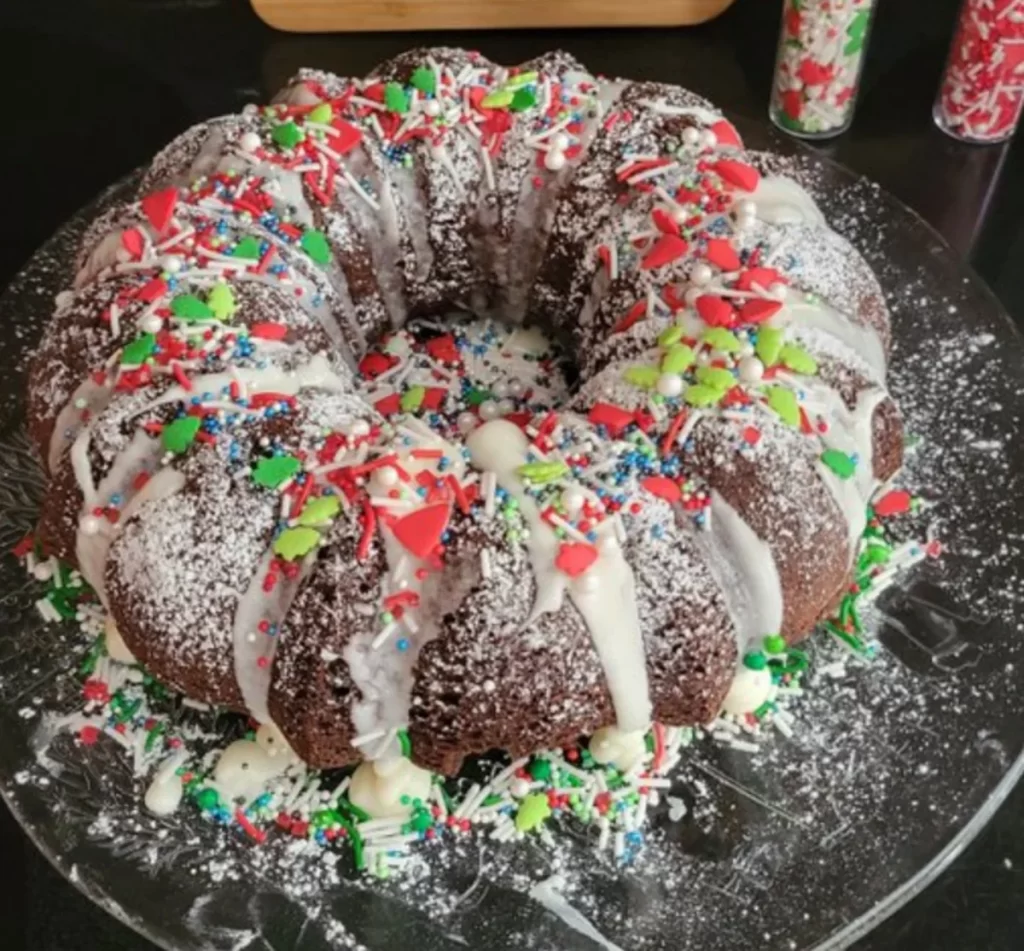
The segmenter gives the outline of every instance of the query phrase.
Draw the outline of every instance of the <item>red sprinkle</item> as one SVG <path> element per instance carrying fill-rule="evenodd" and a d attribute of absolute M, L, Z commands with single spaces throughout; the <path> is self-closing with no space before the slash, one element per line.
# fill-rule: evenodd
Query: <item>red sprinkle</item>
<path fill-rule="evenodd" d="M 235 819 L 244 831 L 255 841 L 259 844 L 264 844 L 266 837 L 266 833 L 255 827 L 241 809 L 237 809 L 234 815 Z"/>

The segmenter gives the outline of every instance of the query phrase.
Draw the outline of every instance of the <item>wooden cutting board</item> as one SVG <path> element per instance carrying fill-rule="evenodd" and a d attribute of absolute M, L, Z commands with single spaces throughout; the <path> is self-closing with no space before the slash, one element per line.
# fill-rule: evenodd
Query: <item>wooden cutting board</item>
<path fill-rule="evenodd" d="M 278 29 L 295 32 L 427 30 L 436 29 L 488 29 L 542 27 L 689 25 L 711 19 L 731 5 L 734 0 L 645 0 L 641 3 L 631 3 L 627 0 L 251 0 L 255 11 L 268 24 Z"/>

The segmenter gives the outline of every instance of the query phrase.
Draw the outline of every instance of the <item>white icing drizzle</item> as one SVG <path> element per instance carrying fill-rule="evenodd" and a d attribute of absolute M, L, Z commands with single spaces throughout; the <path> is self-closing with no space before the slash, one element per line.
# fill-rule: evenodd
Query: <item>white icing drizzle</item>
<path fill-rule="evenodd" d="M 781 176 L 762 176 L 751 197 L 757 203 L 757 217 L 768 224 L 806 223 L 822 227 L 828 227 L 825 218 L 811 196 L 797 183 L 791 179 Z"/>
<path fill-rule="evenodd" d="M 860 392 L 853 410 L 848 410 L 840 395 L 830 387 L 818 382 L 807 388 L 812 401 L 821 400 L 827 407 L 828 432 L 820 435 L 821 443 L 827 448 L 839 450 L 849 456 L 856 456 L 856 464 L 852 478 L 844 479 L 819 460 L 817 468 L 843 512 L 847 522 L 851 561 L 854 556 L 866 525 L 866 507 L 878 484 L 874 475 L 873 456 L 873 418 L 875 410 L 887 395 L 882 388 L 872 388 Z"/>
<path fill-rule="evenodd" d="M 144 796 L 144 805 L 154 815 L 162 817 L 170 815 L 176 811 L 183 798 L 183 784 L 176 771 L 187 761 L 188 753 L 186 749 L 181 748 L 170 755 L 157 770 Z"/>
<path fill-rule="evenodd" d="M 305 389 L 317 388 L 335 392 L 346 392 L 346 383 L 333 371 L 324 353 L 317 353 L 303 366 L 290 370 L 275 366 L 259 368 L 232 368 L 231 370 L 192 377 L 192 391 L 178 385 L 170 388 L 159 397 L 144 406 L 134 415 L 141 415 L 165 404 L 187 401 L 196 393 L 211 392 L 215 399 L 221 391 L 235 382 L 240 383 L 249 394 L 269 392 L 292 396 Z"/>
<path fill-rule="evenodd" d="M 386 760 L 364 761 L 354 772 L 347 792 L 351 802 L 374 818 L 401 818 L 409 815 L 412 810 L 412 800 L 419 799 L 425 802 L 429 797 L 432 781 L 431 774 L 405 758 L 395 757 Z"/>
<path fill-rule="evenodd" d="M 847 346 L 865 362 L 880 382 L 885 380 L 887 362 L 882 343 L 873 327 L 857 323 L 822 301 L 811 299 L 800 291 L 788 289 L 783 308 L 768 321 L 771 326 L 784 327 L 791 324 L 795 328 L 818 329 L 829 334 Z"/>
<path fill-rule="evenodd" d="M 113 391 L 113 381 L 107 384 L 98 384 L 90 377 L 78 386 L 56 418 L 48 447 L 47 469 L 50 474 L 55 473 L 68 444 L 75 440 L 83 427 L 82 416 L 84 410 L 88 410 L 94 417 L 105 408 Z"/>
<path fill-rule="evenodd" d="M 351 716 L 357 736 L 385 736 L 385 742 L 373 744 L 361 751 L 367 759 L 394 759 L 400 751 L 396 736 L 406 726 L 414 681 L 413 671 L 421 648 L 437 635 L 438 624 L 434 611 L 423 609 L 438 578 L 437 572 L 429 572 L 423 580 L 416 573 L 427 565 L 403 546 L 386 525 L 379 526 L 389 570 L 383 584 L 382 597 L 401 591 L 419 595 L 419 607 L 405 605 L 402 621 L 392 621 L 395 630 L 384 633 L 367 625 L 351 638 L 343 652 L 352 679 L 359 691 L 359 697 L 353 704 Z M 411 456 L 414 449 L 441 450 L 449 465 L 444 471 L 461 481 L 465 471 L 465 462 L 461 451 L 411 416 L 402 422 L 401 431 L 413 442 L 399 453 L 399 463 L 414 479 L 419 472 L 429 471 L 438 476 L 437 459 Z M 408 643 L 406 650 L 398 650 L 393 641 L 403 637 Z"/>
<path fill-rule="evenodd" d="M 740 655 L 766 635 L 780 632 L 783 615 L 783 600 L 781 583 L 770 546 L 762 540 L 717 490 L 711 490 L 711 519 L 709 531 L 696 531 L 693 536 L 704 553 L 706 562 L 721 590 L 738 639 Z"/>
<path fill-rule="evenodd" d="M 246 708 L 252 717 L 261 724 L 272 722 L 268 707 L 268 701 L 274 656 L 280 638 L 259 631 L 260 621 L 277 626 L 282 621 L 315 560 L 315 554 L 306 556 L 296 577 L 279 576 L 277 582 L 269 592 L 263 589 L 263 581 L 275 556 L 271 547 L 262 556 L 255 573 L 237 607 L 233 622 L 233 653 L 235 678 Z"/>
<path fill-rule="evenodd" d="M 262 793 L 268 782 L 284 773 L 294 760 L 290 755 L 279 755 L 267 750 L 263 744 L 253 740 L 241 739 L 230 744 L 221 754 L 214 769 L 212 785 L 227 804 L 246 804 Z"/>
<path fill-rule="evenodd" d="M 756 711 L 773 697 L 774 687 L 771 671 L 766 668 L 758 670 L 749 668 L 741 663 L 738 669 L 728 692 L 722 704 L 722 713 L 739 716 Z"/>
<path fill-rule="evenodd" d="M 560 544 L 551 527 L 542 519 L 534 499 L 526 492 L 516 470 L 527 462 L 528 439 L 517 426 L 499 418 L 482 425 L 466 439 L 473 464 L 482 470 L 494 472 L 499 485 L 517 500 L 530 531 L 527 546 L 537 585 L 537 600 L 531 617 L 558 610 L 566 590 L 586 623 L 603 668 L 620 730 L 629 732 L 648 729 L 652 711 L 646 667 L 645 651 L 635 594 L 635 582 L 632 570 L 616 540 L 611 519 L 598 526 L 598 557 L 583 577 L 571 579 L 554 565 Z"/>
<path fill-rule="evenodd" d="M 602 764 L 611 764 L 620 771 L 627 772 L 631 769 L 642 759 L 646 752 L 646 730 L 624 731 L 615 726 L 607 726 L 596 731 L 589 741 L 588 748 L 595 761 Z"/>
<path fill-rule="evenodd" d="M 120 663 L 129 664 L 137 663 L 136 659 L 127 646 L 122 637 L 112 616 L 108 615 L 105 620 L 104 627 L 104 644 L 107 654 L 111 659 Z"/>
<path fill-rule="evenodd" d="M 105 567 L 111 545 L 120 527 L 148 501 L 169 497 L 181 490 L 186 479 L 176 470 L 168 468 L 161 470 L 151 477 L 139 491 L 132 493 L 132 482 L 143 471 L 149 471 L 160 457 L 160 442 L 139 429 L 134 435 L 127 448 L 119 454 L 110 470 L 97 488 L 93 488 L 91 470 L 85 484 L 79 479 L 84 501 L 76 537 L 76 555 L 81 573 L 95 591 L 103 604 L 108 605 L 105 581 Z M 91 510 L 116 494 L 127 500 L 120 510 L 120 517 L 117 526 L 99 518 L 99 531 L 90 531 Z M 87 446 L 89 431 L 85 430 L 76 441 L 72 456 L 77 461 L 80 457 L 77 452 L 81 443 L 85 444 L 84 456 L 88 467 Z M 76 475 L 80 469 L 76 463 Z"/>
<path fill-rule="evenodd" d="M 706 108 L 698 106 L 679 106 L 671 104 L 664 100 L 645 99 L 640 101 L 641 106 L 661 115 L 684 117 L 692 117 L 704 125 L 712 125 L 722 119 L 722 115 Z"/>

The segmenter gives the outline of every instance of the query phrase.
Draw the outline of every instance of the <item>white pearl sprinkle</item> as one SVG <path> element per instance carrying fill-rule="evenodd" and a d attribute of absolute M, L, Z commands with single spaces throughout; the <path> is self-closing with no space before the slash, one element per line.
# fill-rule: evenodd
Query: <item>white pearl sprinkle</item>
<path fill-rule="evenodd" d="M 739 374 L 742 381 L 748 383 L 754 383 L 758 382 L 762 379 L 765 368 L 763 362 L 755 356 L 745 356 L 739 362 Z"/>
<path fill-rule="evenodd" d="M 505 381 L 499 380 L 490 387 L 490 391 L 493 396 L 499 399 L 502 399 L 508 396 L 510 391 L 509 384 Z"/>
<path fill-rule="evenodd" d="M 365 420 L 360 419 L 353 422 L 350 429 L 351 436 L 359 437 L 368 435 L 370 431 L 370 424 Z"/>
<path fill-rule="evenodd" d="M 256 133 L 251 131 L 243 134 L 240 138 L 238 143 L 241 150 L 247 153 L 253 153 L 260 147 L 261 142 L 260 136 Z"/>
<path fill-rule="evenodd" d="M 569 136 L 562 132 L 559 132 L 550 138 L 550 147 L 557 152 L 564 152 L 571 144 Z"/>
<path fill-rule="evenodd" d="M 522 381 L 518 380 L 513 380 L 508 383 L 508 392 L 509 396 L 517 398 L 522 396 L 525 391 L 525 385 Z"/>
<path fill-rule="evenodd" d="M 498 405 L 501 416 L 506 416 L 516 411 L 516 406 L 515 402 L 509 399 L 502 399 Z"/>
<path fill-rule="evenodd" d="M 384 487 L 391 487 L 398 483 L 399 478 L 398 474 L 392 466 L 382 466 L 376 470 L 374 478 L 377 483 Z"/>
<path fill-rule="evenodd" d="M 558 171 L 566 166 L 566 154 L 562 151 L 550 150 L 545 157 L 545 167 L 551 171 Z"/>
<path fill-rule="evenodd" d="M 479 422 L 476 416 L 471 412 L 462 412 L 457 418 L 456 423 L 459 430 L 462 434 L 467 434 L 477 428 Z"/>
<path fill-rule="evenodd" d="M 579 512 L 583 507 L 585 503 L 585 495 L 578 487 L 569 487 L 562 493 L 561 500 L 565 508 L 568 515 L 573 516 Z"/>
<path fill-rule="evenodd" d="M 699 287 L 706 285 L 712 280 L 713 276 L 712 270 L 708 264 L 701 262 L 694 265 L 690 273 L 690 279 L 691 283 Z"/>
<path fill-rule="evenodd" d="M 515 777 L 509 785 L 509 792 L 512 797 L 518 799 L 522 799 L 530 793 L 531 787 L 530 781 L 522 777 Z"/>
<path fill-rule="evenodd" d="M 150 333 L 154 334 L 159 332 L 163 326 L 163 319 L 154 313 L 146 315 L 140 322 L 139 326 L 142 331 L 146 333 Z"/>
<path fill-rule="evenodd" d="M 700 134 L 700 144 L 703 149 L 713 149 L 718 143 L 717 135 L 710 129 L 705 129 Z"/>
<path fill-rule="evenodd" d="M 683 389 L 683 381 L 680 375 L 672 373 L 662 373 L 657 380 L 657 390 L 660 395 L 667 397 L 674 397 L 680 395 Z"/>
<path fill-rule="evenodd" d="M 435 98 L 430 100 L 426 100 L 423 105 L 423 110 L 426 115 L 430 117 L 437 117 L 441 112 L 441 105 Z"/>
<path fill-rule="evenodd" d="M 681 136 L 684 145 L 691 147 L 697 145 L 700 140 L 700 130 L 692 126 L 684 129 Z"/>
<path fill-rule="evenodd" d="M 786 285 L 780 282 L 773 283 L 767 290 L 770 296 L 779 301 L 783 301 L 786 299 L 788 291 Z"/>
<path fill-rule="evenodd" d="M 183 260 L 179 256 L 173 255 L 167 255 L 161 259 L 161 265 L 163 269 L 169 273 L 176 273 L 180 272 L 184 264 Z"/>
<path fill-rule="evenodd" d="M 101 526 L 100 520 L 96 517 L 92 515 L 85 515 L 80 522 L 80 529 L 82 533 L 88 536 L 92 536 L 99 533 Z"/>
<path fill-rule="evenodd" d="M 495 420 L 500 414 L 500 408 L 497 402 L 490 400 L 486 400 L 479 405 L 479 415 L 485 421 Z"/>

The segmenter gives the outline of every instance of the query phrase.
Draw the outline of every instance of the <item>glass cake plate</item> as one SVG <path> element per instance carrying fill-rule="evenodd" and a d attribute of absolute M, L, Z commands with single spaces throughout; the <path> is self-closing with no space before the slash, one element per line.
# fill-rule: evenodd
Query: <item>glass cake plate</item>
<path fill-rule="evenodd" d="M 44 624 L 34 605 L 41 588 L 9 554 L 0 563 L 0 788 L 9 807 L 37 845 L 73 884 L 112 914 L 165 948 L 301 951 L 360 946 L 378 951 L 487 949 L 745 951 L 754 946 L 789 951 L 834 951 L 848 946 L 929 884 L 978 833 L 1010 792 L 1024 768 L 1024 672 L 1017 607 L 1024 523 L 1024 443 L 1017 434 L 1024 414 L 1024 344 L 996 299 L 919 217 L 872 184 L 802 151 L 794 158 L 836 228 L 850 238 L 874 266 L 889 296 L 896 337 L 890 383 L 916 441 L 902 482 L 927 500 L 915 517 L 900 521 L 901 533 L 942 541 L 944 555 L 920 563 L 880 596 L 868 618 L 884 647 L 875 661 L 863 662 L 823 635 L 811 640 L 810 693 L 797 709 L 794 736 L 773 735 L 753 755 L 706 742 L 690 747 L 668 793 L 688 808 L 675 822 L 659 809 L 640 860 L 626 869 L 593 850 L 593 834 L 572 825 L 557 832 L 554 848 L 533 837 L 514 845 L 494 845 L 484 834 L 450 837 L 422 851 L 407 873 L 383 882 L 353 875 L 349 856 L 282 835 L 257 846 L 237 831 L 206 823 L 187 806 L 165 820 L 146 815 L 128 755 L 112 741 L 83 747 L 68 733 L 51 736 L 52 711 L 74 710 L 82 687 L 74 672 L 86 645 L 74 627 Z M 0 317 L 12 338 L 0 353 L 4 389 L 0 411 L 0 544 L 7 553 L 35 522 L 41 483 L 22 432 L 23 359 L 50 314 L 53 295 L 65 285 L 76 239 L 92 215 L 132 185 L 120 184 L 70 222 L 36 255 L 0 301 Z M 208 714 L 203 729 L 235 736 L 239 718 Z"/>

